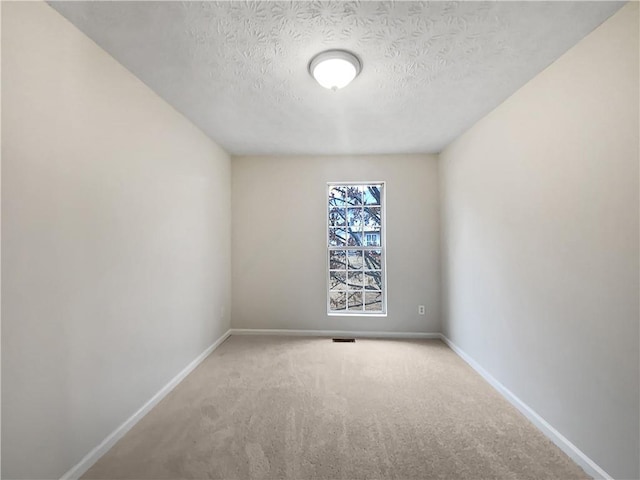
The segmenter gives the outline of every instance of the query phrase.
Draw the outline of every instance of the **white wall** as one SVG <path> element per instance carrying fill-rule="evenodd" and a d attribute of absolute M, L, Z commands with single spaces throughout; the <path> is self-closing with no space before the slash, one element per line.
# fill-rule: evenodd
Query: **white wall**
<path fill-rule="evenodd" d="M 232 326 L 236 328 L 408 332 L 440 332 L 439 305 L 439 257 L 438 170 L 436 156 L 398 156 L 325 157 L 233 157 L 232 162 L 232 237 L 233 241 Z M 330 181 L 386 181 L 388 317 L 328 317 L 326 312 L 326 184 Z M 426 315 L 417 315 L 418 304 L 426 305 Z"/>
<path fill-rule="evenodd" d="M 621 479 L 639 478 L 639 465 L 639 186 L 638 3 L 630 3 L 448 147 L 441 155 L 443 217 L 445 333 L 451 340 L 610 474 Z"/>
<path fill-rule="evenodd" d="M 2 281 L 2 478 L 57 478 L 69 469 L 228 329 L 230 292 L 230 161 L 228 155 L 45 3 L 3 2 L 2 29 Z"/>

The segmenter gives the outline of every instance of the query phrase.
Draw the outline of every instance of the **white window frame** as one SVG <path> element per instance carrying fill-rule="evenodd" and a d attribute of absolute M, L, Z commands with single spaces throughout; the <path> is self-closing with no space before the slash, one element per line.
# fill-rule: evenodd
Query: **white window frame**
<path fill-rule="evenodd" d="M 386 236 L 386 200 L 387 186 L 385 181 L 358 181 L 356 182 L 327 182 L 325 194 L 325 225 L 326 237 L 325 241 L 326 253 L 326 258 L 325 262 L 326 272 L 325 287 L 327 316 L 355 317 L 386 317 L 388 312 L 387 298 L 388 296 L 387 275 L 386 260 L 387 255 Z M 330 252 L 333 250 L 347 250 L 356 248 L 345 246 L 330 246 L 329 229 L 330 225 L 329 212 L 329 197 L 332 186 L 358 186 L 375 185 L 377 184 L 382 185 L 380 204 L 381 212 L 381 221 L 380 246 L 359 246 L 356 250 L 381 250 L 382 297 L 383 306 L 382 311 L 368 312 L 364 310 L 360 311 L 332 311 L 330 308 Z"/>

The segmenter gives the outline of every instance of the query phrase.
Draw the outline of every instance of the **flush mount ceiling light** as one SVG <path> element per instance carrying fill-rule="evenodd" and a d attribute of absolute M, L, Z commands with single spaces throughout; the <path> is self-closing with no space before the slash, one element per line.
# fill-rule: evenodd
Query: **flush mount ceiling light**
<path fill-rule="evenodd" d="M 360 60 L 353 53 L 343 50 L 327 50 L 316 55 L 311 61 L 309 65 L 309 72 L 321 86 L 335 91 L 346 86 L 360 73 L 362 66 Z"/>

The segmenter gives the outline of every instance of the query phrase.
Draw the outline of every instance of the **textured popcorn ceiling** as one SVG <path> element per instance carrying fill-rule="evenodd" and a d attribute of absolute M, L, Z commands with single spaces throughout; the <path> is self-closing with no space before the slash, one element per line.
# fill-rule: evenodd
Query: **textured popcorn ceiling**
<path fill-rule="evenodd" d="M 218 143 L 233 154 L 342 154 L 438 152 L 620 8 L 623 2 L 203 2 L 121 2 L 76 1 L 49 3 Z M 363 71 L 352 84 L 336 93 L 322 88 L 310 77 L 307 68 L 312 55 L 329 48 L 350 49 L 363 60 Z"/>

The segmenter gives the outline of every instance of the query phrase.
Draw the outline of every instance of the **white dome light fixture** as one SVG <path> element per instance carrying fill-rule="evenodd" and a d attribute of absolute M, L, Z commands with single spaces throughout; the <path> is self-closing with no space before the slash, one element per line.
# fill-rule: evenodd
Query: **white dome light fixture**
<path fill-rule="evenodd" d="M 309 65 L 309 72 L 322 87 L 335 91 L 345 87 L 359 74 L 362 68 L 361 62 L 353 53 L 343 50 L 327 50 L 316 55 L 311 61 Z"/>

